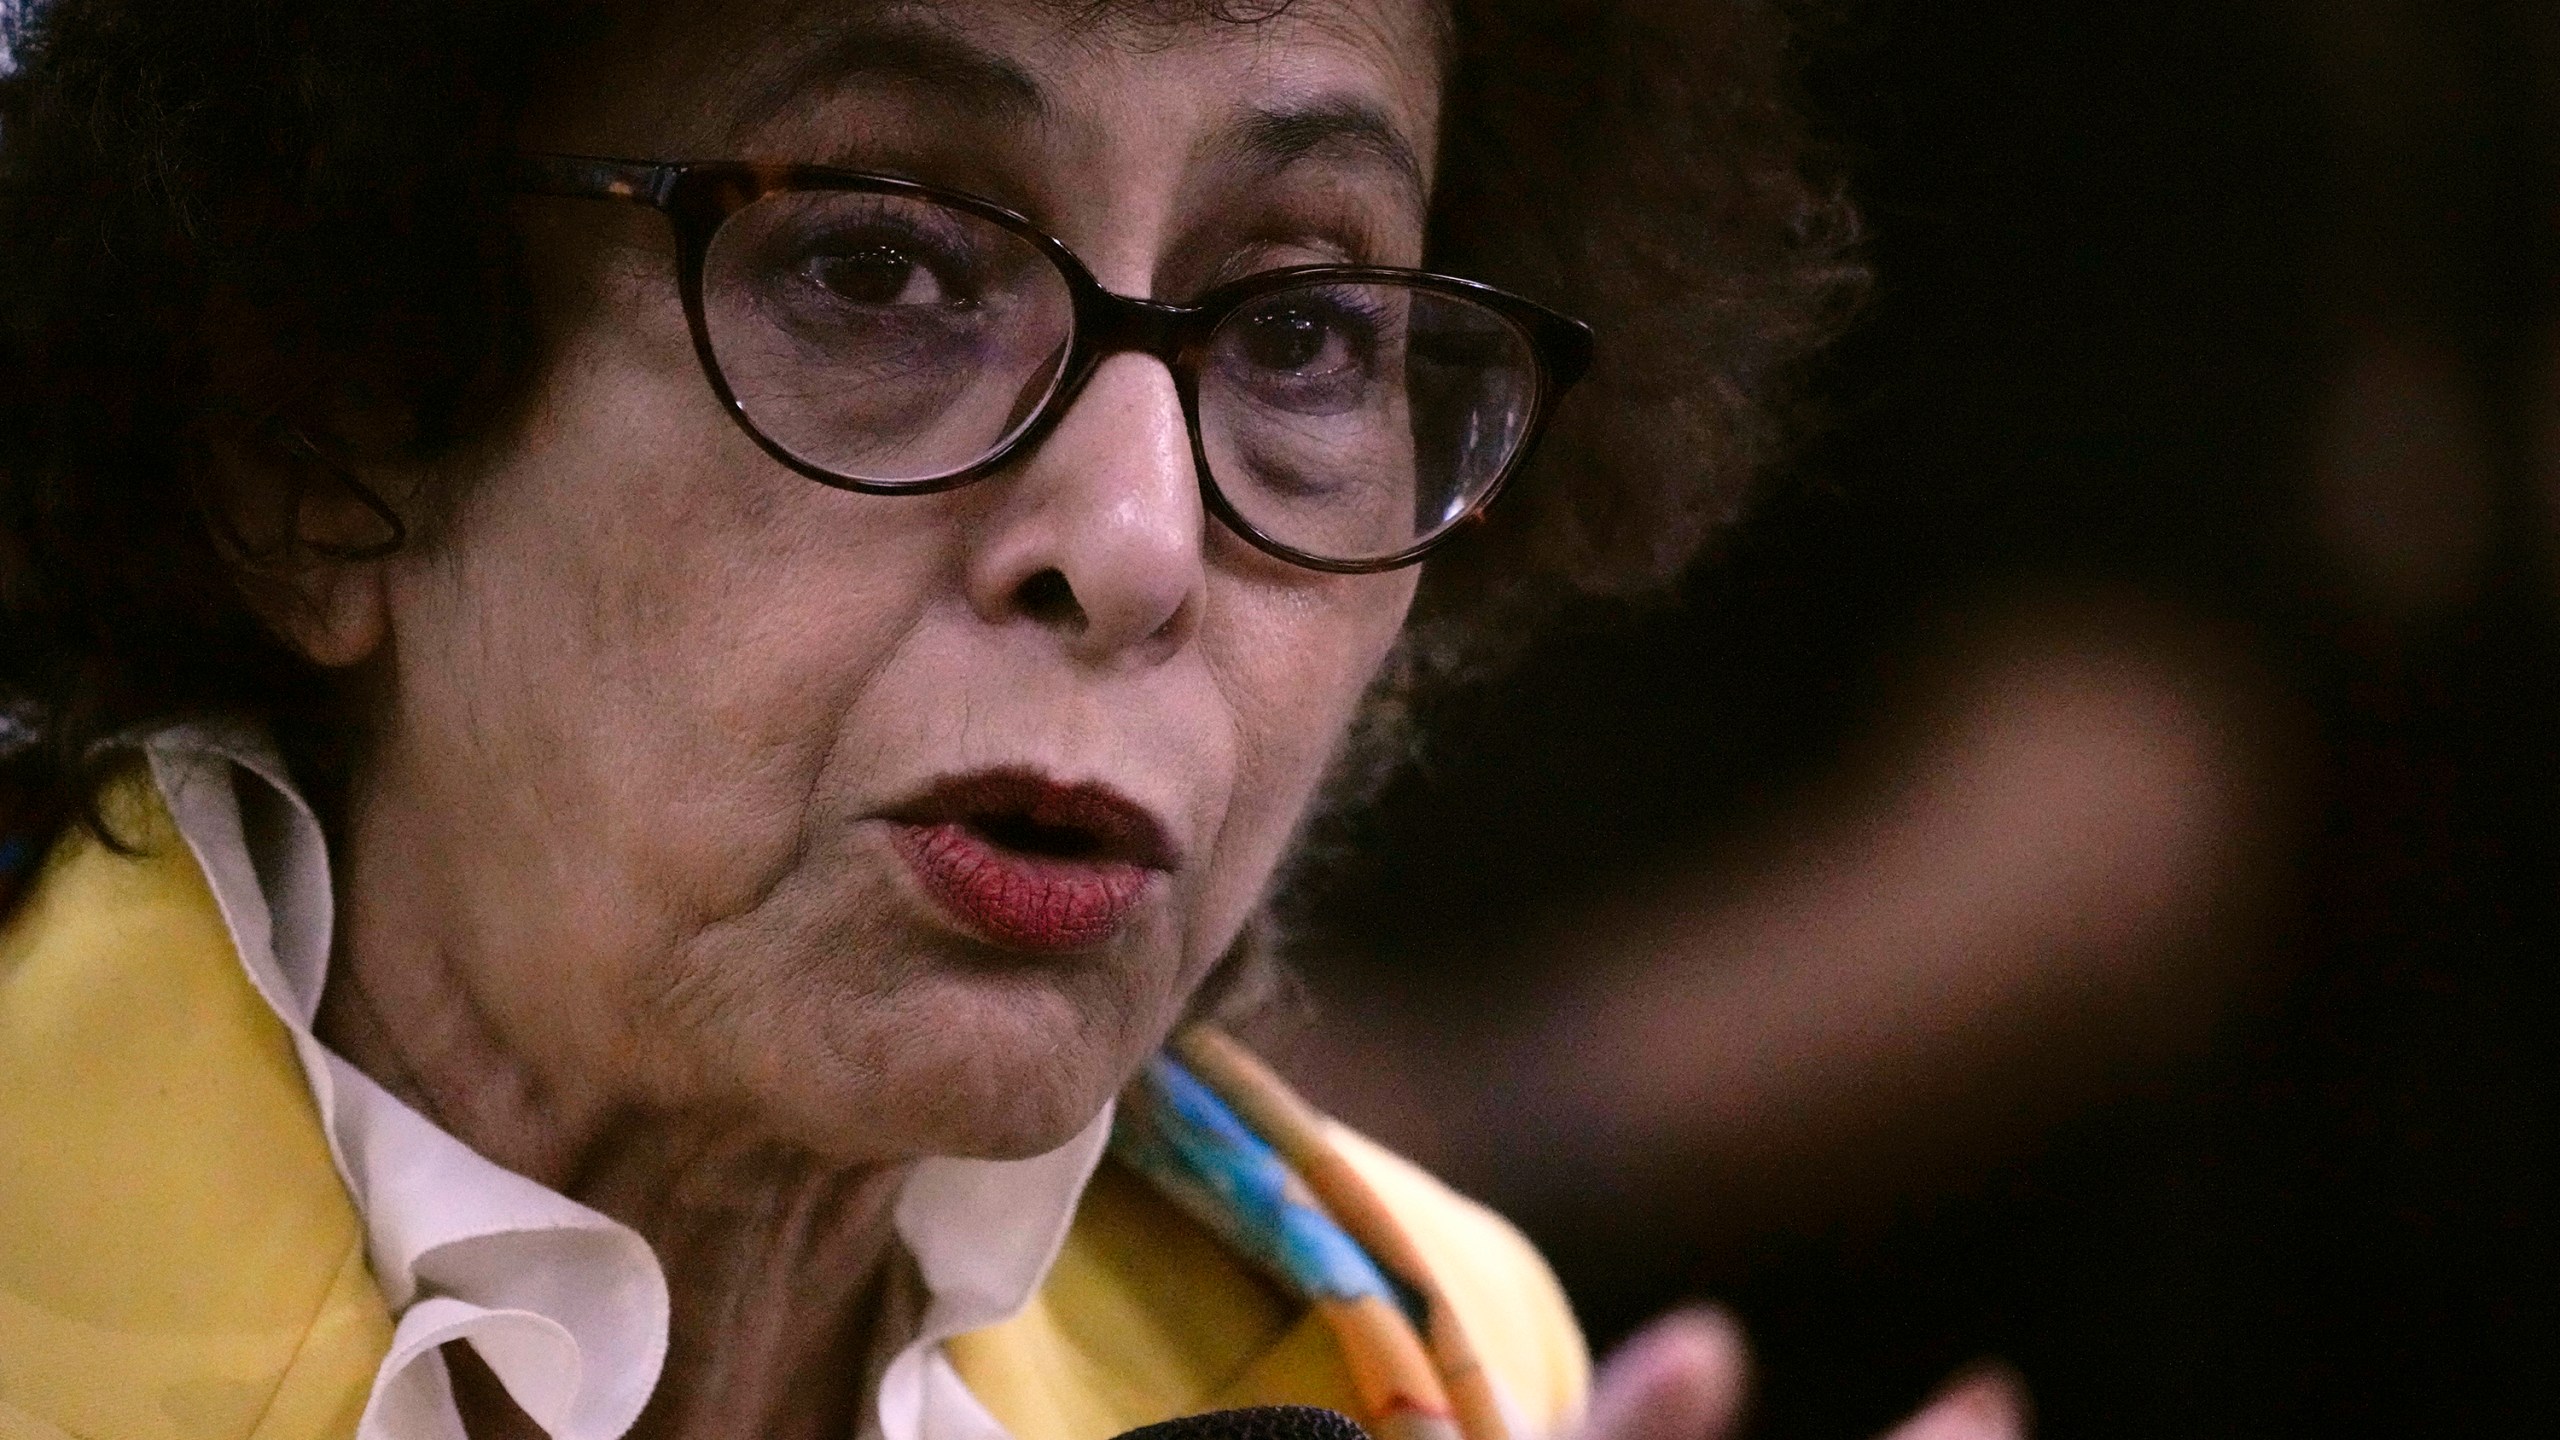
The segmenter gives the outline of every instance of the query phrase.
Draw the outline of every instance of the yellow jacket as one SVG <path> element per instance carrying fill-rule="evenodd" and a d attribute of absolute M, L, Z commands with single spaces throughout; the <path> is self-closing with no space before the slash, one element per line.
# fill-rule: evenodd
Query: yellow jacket
<path fill-rule="evenodd" d="M 119 856 L 77 830 L 62 841 L 0 929 L 0 1440 L 314 1440 L 352 1435 L 392 1332 L 392 1318 L 367 1266 L 363 1226 L 335 1171 L 287 1032 L 249 984 L 205 880 L 149 787 L 135 787 L 125 832 L 146 838 L 139 856 Z M 962 1379 L 1019 1440 L 1095 1440 L 1175 1415 L 1242 1404 L 1292 1402 L 1353 1409 L 1348 1375 L 1327 1330 L 1143 1185 L 1108 1164 L 1088 1189 L 1057 1265 L 1024 1314 L 946 1345 Z M 1555 1430 L 1578 1414 L 1588 1377 L 1585 1347 L 1548 1269 L 1508 1225 L 1370 1143 L 1344 1134 L 1343 1146 L 1428 1259 L 1487 1365 L 1530 1426 Z"/>

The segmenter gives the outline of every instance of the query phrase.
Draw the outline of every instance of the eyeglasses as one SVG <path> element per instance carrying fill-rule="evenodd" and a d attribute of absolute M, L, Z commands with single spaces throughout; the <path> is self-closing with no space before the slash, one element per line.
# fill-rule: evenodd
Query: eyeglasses
<path fill-rule="evenodd" d="M 667 214 L 679 244 L 679 288 L 707 381 L 742 429 L 781 464 L 828 486 L 874 494 L 936 493 L 984 477 L 1041 443 L 1105 357 L 1132 351 L 1159 359 L 1176 380 L 1206 507 L 1245 540 L 1280 559 L 1324 571 L 1364 574 L 1412 563 L 1484 510 L 1527 457 L 1562 393 L 1589 367 L 1589 328 L 1525 299 L 1474 282 L 1407 269 L 1345 265 L 1296 266 L 1247 276 L 1179 305 L 1108 292 L 1067 247 L 1018 214 L 980 198 L 891 177 L 818 167 L 647 162 L 539 154 L 520 158 L 514 186 L 525 193 L 634 201 Z"/>

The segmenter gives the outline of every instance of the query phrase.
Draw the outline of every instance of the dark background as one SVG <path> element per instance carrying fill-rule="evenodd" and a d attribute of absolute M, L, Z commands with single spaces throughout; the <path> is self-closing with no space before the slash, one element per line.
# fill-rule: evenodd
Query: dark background
<path fill-rule="evenodd" d="M 1809 86 L 1817 113 L 1848 151 L 1872 230 L 1878 299 L 1827 373 L 1828 428 L 1673 605 L 1560 634 L 1517 677 L 1434 716 L 1431 764 L 1398 782 L 1358 858 L 1319 887 L 1321 922 L 1379 968 L 1507 932 L 1648 854 L 1674 854 L 1780 816 L 1887 715 L 1922 638 L 1983 593 L 2091 586 L 2139 592 L 2231 640 L 2307 718 L 2290 741 L 2301 813 L 2257 987 L 2213 1040 L 1947 1187 L 1859 1219 L 1711 1243 L 1530 1228 L 1554 1258 L 1600 1344 L 1683 1295 L 1718 1296 L 1749 1323 L 1764 1369 L 1759 1434 L 1874 1434 L 1956 1365 L 1998 1355 L 2028 1376 L 2046 1435 L 2536 1433 L 2560 1422 L 2554 1151 L 2555 688 L 2547 479 L 2560 126 L 2551 7 L 2449 0 L 1856 6 L 1818 19 Z M 2363 337 L 2412 334 L 2440 346 L 2478 404 L 2466 493 L 2339 497 L 2321 467 L 2340 371 Z M 2413 571 L 2341 559 L 2335 515 L 2362 504 L 2368 533 L 2452 531 Z M 1498 967 L 1447 978 L 1453 994 L 1520 981 Z M 2389 452 L 2363 473 L 2400 476 Z"/>

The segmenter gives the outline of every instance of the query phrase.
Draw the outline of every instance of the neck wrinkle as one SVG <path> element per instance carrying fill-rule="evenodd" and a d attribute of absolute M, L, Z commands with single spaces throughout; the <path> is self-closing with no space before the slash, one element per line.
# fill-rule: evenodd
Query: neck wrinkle
<path fill-rule="evenodd" d="M 665 1274 L 671 1308 L 668 1356 L 658 1386 L 631 1437 L 647 1440 L 753 1434 L 773 1440 L 841 1440 L 857 1432 L 885 1357 L 904 1341 L 890 1313 L 897 1265 L 896 1200 L 913 1164 L 851 1165 L 761 1138 L 736 1115 L 671 1113 L 586 1092 L 572 1097 L 519 1055 L 471 992 L 467 969 L 448 950 L 390 922 L 383 897 L 349 886 L 340 908 L 345 920 L 315 1026 L 318 1038 L 401 1100 L 483 1156 L 632 1228 L 653 1250 Z M 484 1439 L 534 1433 L 484 1368 L 467 1362 L 454 1367 L 469 1432 Z"/>
<path fill-rule="evenodd" d="M 769 1147 L 737 1147 L 717 1135 L 654 1129 L 596 1151 L 597 1164 L 579 1177 L 574 1197 L 634 1228 L 649 1242 L 666 1268 L 673 1305 L 668 1363 L 661 1386 L 633 1435 L 643 1440 L 710 1435 L 841 1438 L 854 1433 L 872 1385 L 866 1358 L 899 1340 L 882 1321 L 899 1255 L 893 1208 L 909 1168 L 841 1168 L 804 1153 Z"/>
<path fill-rule="evenodd" d="M 447 953 L 435 945 L 407 947 L 390 963 L 367 963 L 381 948 L 356 942 L 374 928 L 355 904 L 341 902 L 346 919 L 313 1029 L 319 1039 L 415 1110 L 490 1160 L 564 1194 L 581 1158 L 607 1131 L 599 1105 L 573 1103 L 509 1048 Z"/>

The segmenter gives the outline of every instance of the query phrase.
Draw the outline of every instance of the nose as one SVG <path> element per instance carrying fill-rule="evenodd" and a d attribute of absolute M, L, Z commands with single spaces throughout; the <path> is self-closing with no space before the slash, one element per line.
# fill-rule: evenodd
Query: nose
<path fill-rule="evenodd" d="M 1077 661 L 1093 664 L 1154 660 L 1179 649 L 1197 626 L 1206 593 L 1205 515 L 1178 392 L 1164 364 L 1141 354 L 1121 354 L 1102 363 L 1062 420 L 1013 474 L 994 479 L 995 505 L 975 528 L 966 581 L 971 606 L 989 623 L 1031 623 L 1050 631 Z"/>

